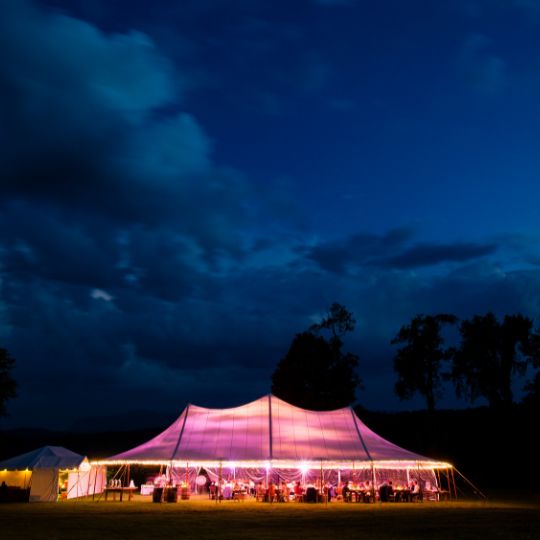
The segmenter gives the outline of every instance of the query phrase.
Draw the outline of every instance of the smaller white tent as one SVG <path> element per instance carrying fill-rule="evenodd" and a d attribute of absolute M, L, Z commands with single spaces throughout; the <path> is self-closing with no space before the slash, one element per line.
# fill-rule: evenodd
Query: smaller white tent
<path fill-rule="evenodd" d="M 52 446 L 46 446 L 30 452 L 0 462 L 0 483 L 4 482 L 9 486 L 18 487 L 29 490 L 29 502 L 58 501 L 60 489 L 60 477 L 67 475 L 66 498 L 71 498 L 84 496 L 102 492 L 105 482 L 106 472 L 103 467 L 90 466 L 87 458 L 62 447 Z"/>

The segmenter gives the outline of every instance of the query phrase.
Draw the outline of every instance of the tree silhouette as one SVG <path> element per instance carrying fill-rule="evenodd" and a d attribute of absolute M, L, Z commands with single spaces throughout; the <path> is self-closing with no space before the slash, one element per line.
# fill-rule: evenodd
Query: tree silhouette
<path fill-rule="evenodd" d="M 482 316 L 476 315 L 470 320 L 463 320 L 460 326 L 461 344 L 454 356 L 451 376 L 454 382 L 457 396 L 467 398 L 471 403 L 480 397 L 485 397 L 492 408 L 507 408 L 513 403 L 512 381 L 515 374 L 523 375 L 529 362 L 535 353 L 531 339 L 532 321 L 522 315 L 506 315 L 500 324 L 492 312 Z"/>
<path fill-rule="evenodd" d="M 347 333 L 354 331 L 356 322 L 351 312 L 348 311 L 345 307 L 338 303 L 333 303 L 328 311 L 327 315 L 320 322 L 315 324 L 310 327 L 310 331 L 318 334 L 324 330 L 330 330 L 332 338 L 340 338 Z"/>
<path fill-rule="evenodd" d="M 527 383 L 524 389 L 526 392 L 523 402 L 526 406 L 537 411 L 540 411 L 540 330 L 537 329 L 530 334 L 529 339 L 524 351 L 532 367 L 536 369 L 533 379 Z"/>
<path fill-rule="evenodd" d="M 334 303 L 331 307 L 326 317 L 318 324 L 313 325 L 310 329 L 296 335 L 285 357 L 280 360 L 272 376 L 272 393 L 288 402 L 301 407 L 314 410 L 329 410 L 347 406 L 355 401 L 355 392 L 360 382 L 357 372 L 358 358 L 355 354 L 341 352 L 343 344 L 341 338 L 345 333 L 353 331 L 355 322 L 350 312 L 339 304 Z M 331 336 L 327 339 L 321 334 L 328 330 Z"/>
<path fill-rule="evenodd" d="M 11 357 L 8 351 L 4 348 L 0 348 L 0 417 L 7 414 L 6 404 L 7 400 L 16 397 L 16 389 L 17 385 L 15 381 L 11 376 L 11 371 L 15 364 L 15 359 Z"/>
<path fill-rule="evenodd" d="M 432 413 L 435 408 L 435 403 L 441 388 L 443 379 L 441 369 L 443 363 L 451 358 L 454 349 L 442 347 L 444 341 L 441 335 L 442 324 L 456 324 L 457 318 L 450 314 L 424 315 L 420 314 L 413 318 L 410 324 L 402 327 L 396 336 L 390 343 L 395 344 L 405 344 L 405 346 L 399 349 L 394 358 L 394 369 L 399 377 L 394 388 L 398 397 L 403 400 L 412 398 L 415 393 L 419 393 L 426 399 L 427 409 Z"/>

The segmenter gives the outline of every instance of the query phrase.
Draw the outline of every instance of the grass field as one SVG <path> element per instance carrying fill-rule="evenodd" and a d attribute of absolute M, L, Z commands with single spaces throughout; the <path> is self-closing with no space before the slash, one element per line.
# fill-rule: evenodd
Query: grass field
<path fill-rule="evenodd" d="M 162 539 L 176 538 L 186 540 L 253 539 L 260 540 L 284 538 L 292 540 L 311 539 L 386 539 L 416 540 L 433 537 L 439 540 L 495 539 L 536 540 L 540 539 L 540 504 L 536 502 L 464 502 L 409 504 L 354 504 L 334 503 L 330 505 L 284 504 L 267 504 L 250 501 L 217 503 L 207 500 L 192 500 L 169 504 L 156 504 L 138 501 L 124 502 L 93 502 L 71 501 L 58 503 L 24 504 L 5 504 L 0 506 L 0 538 L 7 540 L 16 539 Z"/>

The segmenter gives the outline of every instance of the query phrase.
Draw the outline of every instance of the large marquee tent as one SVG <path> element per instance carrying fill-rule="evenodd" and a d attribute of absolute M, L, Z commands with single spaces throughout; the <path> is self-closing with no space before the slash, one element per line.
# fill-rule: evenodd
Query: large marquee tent
<path fill-rule="evenodd" d="M 173 424 L 151 440 L 132 449 L 96 463 L 103 465 L 164 465 L 172 469 L 192 470 L 196 474 L 202 467 L 213 476 L 241 471 L 252 479 L 262 479 L 270 474 L 277 474 L 282 478 L 297 479 L 298 475 L 313 471 L 327 479 L 333 474 L 340 480 L 344 478 L 372 479 L 375 484 L 390 477 L 407 481 L 412 477 L 438 485 L 440 481 L 439 474 L 445 471 L 447 478 L 453 466 L 449 463 L 431 459 L 399 447 L 373 432 L 360 420 L 351 407 L 328 411 L 311 411 L 294 406 L 272 395 L 268 395 L 239 407 L 224 409 L 211 409 L 189 404 Z"/>

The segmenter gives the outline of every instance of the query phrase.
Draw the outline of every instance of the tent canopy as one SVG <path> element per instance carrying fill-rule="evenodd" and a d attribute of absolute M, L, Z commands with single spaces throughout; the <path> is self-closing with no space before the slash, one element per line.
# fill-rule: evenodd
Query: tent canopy
<path fill-rule="evenodd" d="M 97 468 L 91 468 L 86 457 L 82 456 L 62 447 L 54 446 L 45 446 L 0 462 L 0 480 L 4 482 L 9 486 L 18 486 L 29 491 L 27 500 L 31 502 L 52 502 L 58 500 L 59 494 L 59 481 L 63 472 L 68 477 L 66 497 L 71 498 L 90 494 L 92 489 L 97 492 L 102 489 L 104 472 L 98 473 Z M 90 482 L 91 472 L 95 478 Z"/>
<path fill-rule="evenodd" d="M 210 409 L 189 404 L 176 421 L 163 432 L 144 444 L 100 462 L 102 464 L 124 464 L 133 463 L 214 466 L 224 463 L 233 463 L 238 467 L 264 466 L 288 468 L 325 462 L 325 466 L 348 468 L 368 468 L 373 466 L 392 468 L 450 468 L 450 464 L 433 460 L 399 447 L 376 434 L 359 419 L 351 407 L 330 411 L 310 411 L 291 405 L 271 394 L 239 407 L 224 409 Z"/>
<path fill-rule="evenodd" d="M 59 469 L 74 469 L 79 467 L 86 458 L 63 447 L 53 446 L 44 446 L 33 451 L 19 455 L 1 462 L 0 463 L 0 469 L 15 470 Z"/>

